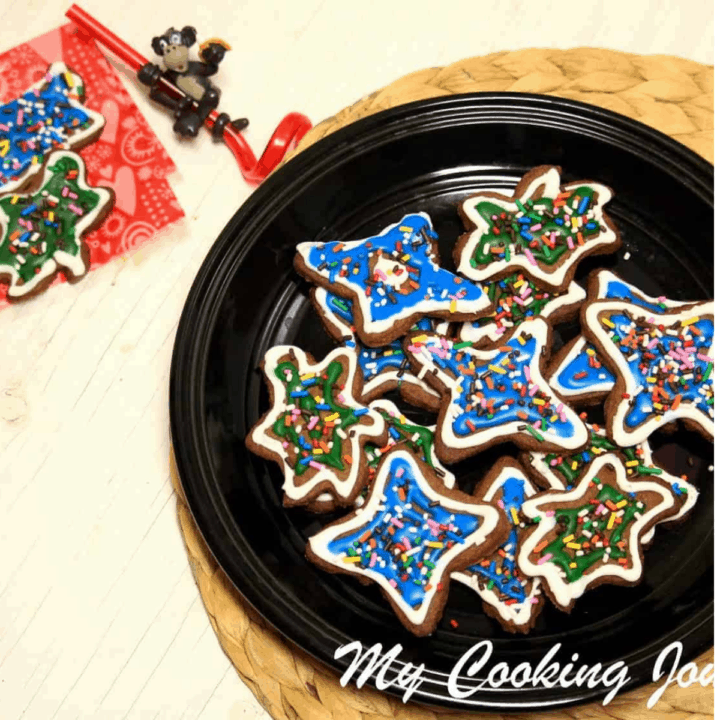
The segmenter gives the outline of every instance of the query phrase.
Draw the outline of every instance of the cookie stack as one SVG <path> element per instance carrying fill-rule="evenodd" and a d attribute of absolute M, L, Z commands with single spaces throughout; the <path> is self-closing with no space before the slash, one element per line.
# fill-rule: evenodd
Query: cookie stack
<path fill-rule="evenodd" d="M 601 584 L 637 585 L 643 574 L 643 559 L 659 523 L 684 519 L 698 500 L 694 486 L 654 464 L 648 438 L 655 430 L 672 431 L 680 423 L 708 438 L 713 438 L 714 303 L 652 298 L 606 269 L 590 273 L 586 290 L 573 279 L 583 257 L 617 252 L 623 241 L 604 209 L 613 196 L 609 187 L 588 180 L 562 185 L 559 167 L 541 166 L 524 175 L 511 197 L 488 192 L 467 198 L 458 209 L 468 231 L 458 239 L 453 256 L 456 270 L 442 269 L 431 219 L 423 212 L 407 215 L 374 237 L 347 242 L 304 242 L 297 247 L 295 269 L 314 285 L 310 298 L 326 330 L 341 346 L 319 361 L 293 345 L 270 348 L 262 365 L 272 405 L 245 439 L 250 450 L 282 467 L 284 503 L 318 512 L 347 508 L 348 513 L 308 539 L 306 554 L 318 567 L 377 583 L 402 623 L 417 636 L 429 635 L 438 624 L 454 580 L 477 590 L 485 611 L 511 632 L 529 632 L 547 599 L 568 612 L 583 593 Z M 457 490 L 451 465 L 509 441 L 519 450 L 514 457 L 501 457 L 470 495 Z M 409 421 L 392 401 L 380 397 L 395 389 L 407 402 L 437 414 L 436 425 L 423 426 Z M 552 356 L 552 326 L 579 317 L 582 333 Z M 584 408 L 604 402 L 604 427 L 589 423 Z"/>

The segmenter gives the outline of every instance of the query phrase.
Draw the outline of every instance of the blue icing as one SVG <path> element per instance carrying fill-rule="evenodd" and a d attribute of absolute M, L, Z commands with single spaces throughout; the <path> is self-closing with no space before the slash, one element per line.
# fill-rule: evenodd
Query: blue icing
<path fill-rule="evenodd" d="M 487 567 L 476 564 L 469 567 L 467 571 L 481 576 L 488 581 L 493 581 L 500 594 L 516 600 L 521 603 L 525 601 L 527 596 L 522 583 L 517 576 L 517 565 L 516 561 L 519 538 L 519 529 L 513 519 L 512 508 L 519 515 L 523 501 L 526 499 L 524 480 L 516 477 L 510 477 L 502 484 L 502 500 L 505 514 L 510 522 L 511 529 L 507 538 L 500 546 L 505 551 L 505 558 L 500 558 L 501 564 L 494 558 Z"/>
<path fill-rule="evenodd" d="M 327 546 L 329 553 L 335 556 L 361 556 L 361 561 L 355 564 L 371 576 L 375 574 L 397 584 L 396 589 L 407 604 L 416 609 L 425 598 L 427 582 L 435 586 L 440 577 L 433 581 L 433 569 L 452 544 L 464 543 L 465 539 L 479 528 L 480 520 L 476 515 L 450 511 L 429 498 L 418 484 L 417 466 L 403 457 L 393 457 L 389 462 L 384 491 L 385 500 L 370 520 L 349 534 L 330 541 Z M 408 551 L 405 541 L 413 548 L 424 548 L 406 557 L 411 562 L 405 567 L 400 553 L 394 554 L 394 550 Z M 441 542 L 444 547 L 436 548 L 424 546 L 426 542 Z M 405 493 L 405 501 L 399 495 L 401 487 Z M 370 536 L 361 543 L 360 539 L 369 532 Z M 370 547 L 373 539 L 376 547 Z M 389 534 L 391 526 L 395 532 Z M 425 514 L 432 522 L 426 521 Z"/>
<path fill-rule="evenodd" d="M 2 176 L 0 176 L 0 186 L 19 176 L 31 166 L 34 157 L 40 160 L 57 145 L 66 143 L 68 135 L 67 131 L 73 129 L 74 125 L 79 128 L 90 120 L 90 115 L 80 107 L 70 104 L 68 97 L 68 88 L 63 74 L 54 74 L 51 78 L 46 87 L 38 92 L 31 90 L 25 92 L 22 96 L 0 106 L 0 146 L 8 142 L 7 151 L 2 158 Z M 17 121 L 21 111 L 23 115 L 20 125 Z M 42 134 L 37 126 L 38 122 L 42 122 Z M 49 125 L 45 122 L 49 119 L 54 121 Z"/>
<path fill-rule="evenodd" d="M 580 352 L 573 358 L 567 362 L 555 378 L 555 382 L 561 393 L 565 390 L 575 392 L 589 392 L 597 390 L 610 390 L 615 383 L 615 376 L 602 362 L 596 354 L 593 358 L 601 367 L 594 367 L 590 364 L 591 360 L 588 350 L 595 351 L 594 346 L 586 341 L 581 343 Z M 586 376 L 578 378 L 574 376 L 586 372 Z"/>
<path fill-rule="evenodd" d="M 604 296 L 608 299 L 617 299 L 629 301 L 634 305 L 641 307 L 654 312 L 663 312 L 667 310 L 667 305 L 658 302 L 652 303 L 647 301 L 637 294 L 637 289 L 625 282 L 620 280 L 611 280 L 607 283 L 607 287 Z"/>
<path fill-rule="evenodd" d="M 658 412 L 661 416 L 666 410 L 660 410 L 654 407 L 653 392 L 660 384 L 669 395 L 670 404 L 678 393 L 684 402 L 693 402 L 700 411 L 712 418 L 712 404 L 700 390 L 707 391 L 713 400 L 713 381 L 712 372 L 707 380 L 702 381 L 703 376 L 711 363 L 700 359 L 692 352 L 693 360 L 690 367 L 683 367 L 684 363 L 669 355 L 671 344 L 678 343 L 678 337 L 661 332 L 658 343 L 648 351 L 646 347 L 643 353 L 629 347 L 624 354 L 627 367 L 641 390 L 635 397 L 624 420 L 625 424 L 632 429 L 636 428 Z M 702 334 L 697 338 L 688 328 L 674 327 L 682 338 L 692 339 L 701 354 L 705 355 L 713 340 L 714 334 L 714 323 L 708 319 L 702 319 L 694 323 L 694 327 Z M 621 313 L 612 313 L 608 319 L 616 326 L 612 328 L 602 326 L 618 347 L 623 348 L 619 343 L 630 334 L 631 324 L 627 316 Z M 684 385 L 671 379 L 692 372 L 693 377 L 684 379 Z M 643 333 L 642 328 L 636 326 L 637 334 Z M 648 378 L 656 378 L 656 383 L 648 382 Z M 646 356 L 648 352 L 652 354 L 652 360 Z M 660 367 L 661 363 L 665 363 L 665 371 Z"/>
<path fill-rule="evenodd" d="M 422 215 L 415 214 L 406 216 L 381 234 L 364 240 L 345 243 L 335 241 L 315 244 L 309 251 L 306 263 L 311 269 L 327 278 L 333 284 L 341 275 L 358 292 L 370 298 L 370 322 L 403 318 L 428 296 L 435 300 L 436 309 L 450 311 L 451 300 L 476 301 L 488 300 L 482 291 L 474 284 L 449 271 L 439 268 L 433 254 L 431 240 L 438 238 L 428 219 Z M 407 268 L 407 278 L 400 289 L 394 288 L 384 279 L 370 268 L 371 258 L 375 262 L 379 257 L 403 271 Z"/>
<path fill-rule="evenodd" d="M 353 338 L 346 341 L 347 346 L 352 348 L 359 347 L 358 362 L 366 382 L 378 375 L 389 370 L 397 371 L 408 365 L 402 347 L 402 340 L 398 339 L 381 348 L 370 348 Z M 340 298 L 328 292 L 325 296 L 325 302 L 326 308 L 349 325 L 353 323 L 352 309 L 353 301 Z M 433 327 L 431 319 L 422 317 L 413 327 L 413 331 L 432 331 Z"/>
<path fill-rule="evenodd" d="M 541 349 L 535 337 L 527 335 L 523 345 L 516 335 L 502 347 L 508 350 L 498 350 L 492 360 L 485 362 L 464 349 L 453 350 L 448 357 L 441 357 L 437 354 L 432 355 L 433 363 L 448 370 L 458 379 L 462 390 L 458 397 L 454 397 L 449 408 L 453 418 L 452 428 L 455 435 L 465 437 L 480 431 L 502 426 L 508 423 L 520 423 L 528 427 L 540 421 L 541 427 L 525 431 L 531 434 L 538 432 L 543 436 L 551 427 L 560 438 L 571 438 L 575 433 L 574 425 L 562 411 L 562 415 L 558 413 L 555 404 L 537 389 L 531 397 L 529 393 L 535 385 L 528 380 L 532 358 Z M 542 408 L 533 401 L 542 398 L 549 402 Z M 488 413 L 487 406 L 492 400 L 494 412 Z M 527 418 L 518 417 L 519 412 L 525 413 Z M 470 371 L 470 363 L 474 363 L 474 370 Z M 486 407 L 482 408 L 482 400 L 486 400 Z M 498 372 L 491 367 L 506 371 Z M 492 386 L 486 381 L 491 378 Z M 503 365 L 507 358 L 509 364 Z"/>

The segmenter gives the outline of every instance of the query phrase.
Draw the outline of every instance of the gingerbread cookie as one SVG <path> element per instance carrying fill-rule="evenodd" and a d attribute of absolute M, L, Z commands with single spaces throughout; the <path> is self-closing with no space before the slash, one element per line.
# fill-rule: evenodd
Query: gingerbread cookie
<path fill-rule="evenodd" d="M 486 502 L 497 507 L 505 514 L 510 526 L 509 534 L 501 539 L 499 546 L 479 561 L 463 570 L 453 573 L 452 578 L 474 589 L 481 597 L 485 611 L 500 622 L 506 631 L 526 633 L 532 628 L 544 602 L 538 577 L 531 579 L 520 572 L 517 563 L 517 554 L 520 543 L 530 530 L 529 526 L 521 512 L 523 502 L 534 495 L 536 491 L 520 464 L 507 456 L 496 463 L 473 494 Z"/>
<path fill-rule="evenodd" d="M 397 388 L 403 399 L 410 403 L 435 412 L 439 405 L 439 395 L 428 385 L 416 377 L 409 369 L 409 365 L 402 348 L 402 341 L 398 339 L 381 348 L 371 348 L 364 345 L 356 335 L 353 323 L 352 302 L 318 287 L 311 290 L 310 295 L 312 303 L 331 338 L 357 351 L 359 364 L 363 374 L 364 384 L 360 399 L 365 403 Z M 433 331 L 434 321 L 428 318 L 421 318 L 410 331 Z"/>
<path fill-rule="evenodd" d="M 349 242 L 305 242 L 297 246 L 295 268 L 306 279 L 352 301 L 353 323 L 360 340 L 369 347 L 381 347 L 406 334 L 412 326 L 426 316 L 462 321 L 475 319 L 491 310 L 489 300 L 476 285 L 447 270 L 440 268 L 435 234 L 429 216 L 424 213 L 407 215 L 399 222 L 388 227 L 375 237 Z"/>
<path fill-rule="evenodd" d="M 454 490 L 449 490 L 438 483 L 434 472 L 405 449 L 396 449 L 386 455 L 381 463 L 365 504 L 351 514 L 329 525 L 309 539 L 306 550 L 308 559 L 327 571 L 351 574 L 366 582 L 376 582 L 405 627 L 416 636 L 426 636 L 433 632 L 441 616 L 448 594 L 450 573 L 465 567 L 496 546 L 500 538 L 507 533 L 507 522 L 502 514 L 493 506 Z"/>
<path fill-rule="evenodd" d="M 618 379 L 604 404 L 608 436 L 617 444 L 624 447 L 641 443 L 660 427 L 680 421 L 711 440 L 714 435 L 714 390 L 713 379 L 714 335 L 714 303 L 710 301 L 660 315 L 653 314 L 642 308 L 618 300 L 602 300 L 588 304 L 583 310 L 581 317 L 585 335 L 596 348 Z"/>
<path fill-rule="evenodd" d="M 57 151 L 48 156 L 42 177 L 36 176 L 38 188 L 28 194 L 12 194 L 0 196 L 0 279 L 9 281 L 8 299 L 16 299 L 40 292 L 52 282 L 57 271 L 64 269 L 71 278 L 79 278 L 85 274 L 89 266 L 89 252 L 83 241 L 84 237 L 99 225 L 112 208 L 114 193 L 105 187 L 91 187 L 87 185 L 84 164 L 79 155 L 68 151 Z"/>
<path fill-rule="evenodd" d="M 525 449 L 566 452 L 583 448 L 589 440 L 587 427 L 572 409 L 564 406 L 551 391 L 541 373 L 541 359 L 547 349 L 549 325 L 542 319 L 536 318 L 519 326 L 505 345 L 489 350 L 474 349 L 469 342 L 455 342 L 445 337 L 430 334 L 410 335 L 406 341 L 406 352 L 418 374 L 442 394 L 442 400 L 436 432 L 436 452 L 443 462 L 453 462 L 477 453 L 488 447 L 508 440 Z"/>
<path fill-rule="evenodd" d="M 665 522 L 673 522 L 687 516 L 697 502 L 698 492 L 694 486 L 681 477 L 675 476 L 654 464 L 652 452 L 647 441 L 631 447 L 619 447 L 608 438 L 604 428 L 595 425 L 589 426 L 590 436 L 590 444 L 588 448 L 572 455 L 564 456 L 553 453 L 534 452 L 521 454 L 521 459 L 535 481 L 542 487 L 558 490 L 572 490 L 588 466 L 595 458 L 609 453 L 617 456 L 623 463 L 627 477 L 633 480 L 647 478 L 663 484 L 671 489 L 676 505 L 676 510 L 666 518 Z M 655 533 L 653 528 L 649 533 L 642 537 L 642 541 L 647 544 Z"/>
<path fill-rule="evenodd" d="M 371 440 L 385 446 L 387 434 L 384 419 L 375 411 L 363 406 L 357 399 L 362 383 L 355 353 L 345 348 L 337 348 L 318 363 L 308 354 L 293 346 L 276 346 L 267 351 L 262 366 L 270 397 L 271 408 L 256 424 L 246 438 L 246 447 L 261 457 L 277 462 L 283 471 L 284 506 L 308 505 L 324 494 L 331 495 L 335 505 L 344 506 L 352 505 L 367 480 L 367 462 L 363 448 Z"/>
<path fill-rule="evenodd" d="M 0 193 L 21 190 L 32 177 L 42 169 L 45 155 L 57 149 L 70 149 L 77 150 L 94 141 L 101 133 L 105 123 L 104 116 L 84 106 L 84 84 L 81 77 L 68 69 L 62 61 L 51 64 L 43 78 L 19 97 L 0 106 Z"/>
<path fill-rule="evenodd" d="M 580 335 L 563 347 L 552 359 L 548 368 L 549 384 L 563 399 L 589 405 L 603 400 L 612 389 L 615 383 L 615 376 L 603 363 L 597 354 L 596 348 Z M 608 270 L 602 269 L 591 272 L 588 282 L 588 302 L 604 298 L 623 300 L 656 313 L 663 313 L 671 309 L 688 306 L 693 303 L 673 301 L 663 297 L 653 298 Z"/>
<path fill-rule="evenodd" d="M 572 490 L 541 493 L 523 503 L 523 514 L 537 525 L 520 546 L 518 561 L 520 571 L 531 577 L 541 578 L 544 591 L 559 609 L 569 612 L 577 600 L 588 590 L 602 584 L 635 585 L 641 581 L 643 570 L 643 552 L 641 538 L 673 511 L 674 503 L 671 490 L 665 485 L 651 480 L 628 480 L 622 461 L 615 455 L 605 454 L 595 459 Z"/>
<path fill-rule="evenodd" d="M 622 242 L 612 222 L 603 210 L 612 197 L 611 189 L 597 182 L 582 181 L 560 186 L 560 167 L 539 166 L 525 174 L 518 184 L 512 197 L 490 192 L 473 195 L 461 203 L 459 211 L 468 232 L 460 237 L 455 249 L 454 258 L 459 272 L 476 281 L 484 281 L 518 271 L 535 280 L 538 285 L 557 292 L 565 291 L 572 280 L 577 266 L 582 258 L 592 255 L 612 253 L 621 246 Z"/>
<path fill-rule="evenodd" d="M 576 313 L 586 296 L 585 292 L 576 282 L 571 282 L 566 293 L 549 292 L 540 288 L 522 273 L 514 273 L 507 277 L 482 283 L 481 287 L 488 296 L 493 306 L 493 314 L 486 318 L 462 323 L 457 334 L 461 341 L 470 341 L 477 347 L 485 347 L 504 342 L 519 324 L 534 317 L 542 317 L 551 325 L 571 319 Z"/>

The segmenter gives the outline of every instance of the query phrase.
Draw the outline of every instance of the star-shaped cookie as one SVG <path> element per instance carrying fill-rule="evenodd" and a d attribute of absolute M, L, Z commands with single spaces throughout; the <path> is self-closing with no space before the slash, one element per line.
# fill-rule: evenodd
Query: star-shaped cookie
<path fill-rule="evenodd" d="M 351 506 L 367 479 L 367 462 L 363 447 L 369 440 L 385 446 L 387 436 L 385 422 L 380 414 L 361 404 L 356 398 L 363 381 L 354 352 L 345 348 L 337 348 L 318 363 L 308 354 L 293 346 L 276 346 L 267 351 L 262 366 L 270 397 L 270 409 L 255 425 L 246 438 L 246 447 L 260 456 L 278 463 L 283 471 L 284 506 L 310 505 L 321 496 L 331 496 L 337 506 Z"/>
<path fill-rule="evenodd" d="M 606 427 L 610 438 L 618 445 L 627 446 L 639 444 L 662 426 L 679 421 L 710 439 L 714 437 L 714 387 L 713 383 L 714 331 L 714 303 L 710 301 L 661 315 L 657 315 L 624 302 L 613 300 L 603 300 L 585 305 L 581 317 L 585 335 L 595 346 L 618 380 L 605 403 Z"/>
<path fill-rule="evenodd" d="M 591 404 L 602 401 L 612 389 L 615 383 L 615 376 L 600 359 L 594 346 L 585 339 L 583 335 L 579 335 L 563 347 L 552 359 L 548 367 L 549 384 L 563 399 Z M 620 278 L 610 270 L 602 269 L 591 272 L 588 281 L 588 303 L 600 299 L 612 299 L 623 300 L 656 313 L 662 313 L 692 304 L 686 301 L 675 301 L 662 297 L 651 297 L 630 283 Z"/>
<path fill-rule="evenodd" d="M 538 524 L 521 545 L 517 560 L 520 570 L 528 576 L 542 578 L 544 591 L 560 609 L 569 612 L 578 598 L 588 590 L 604 583 L 634 585 L 640 581 L 643 570 L 643 555 L 641 538 L 672 511 L 674 504 L 671 490 L 665 485 L 649 480 L 628 480 L 622 461 L 615 455 L 607 454 L 594 459 L 575 488 L 569 491 L 551 491 L 539 494 L 523 503 L 523 513 Z"/>
<path fill-rule="evenodd" d="M 439 404 L 439 394 L 426 383 L 418 379 L 409 369 L 409 363 L 403 351 L 401 339 L 394 340 L 387 345 L 377 348 L 365 346 L 358 338 L 355 330 L 352 312 L 352 301 L 335 295 L 324 288 L 316 287 L 310 291 L 311 301 L 325 328 L 332 338 L 357 352 L 359 365 L 362 371 L 364 383 L 360 398 L 362 402 L 369 402 L 394 389 L 398 389 L 404 401 L 436 412 Z M 410 331 L 432 331 L 436 322 L 428 318 L 421 318 Z"/>
<path fill-rule="evenodd" d="M 589 439 L 587 427 L 572 409 L 564 406 L 549 388 L 541 373 L 541 360 L 548 344 L 548 324 L 542 319 L 534 319 L 519 326 L 505 345 L 489 350 L 474 349 L 469 342 L 455 342 L 445 337 L 431 334 L 409 335 L 404 349 L 417 373 L 441 393 L 442 399 L 436 433 L 436 450 L 442 462 L 453 462 L 477 453 L 488 447 L 508 440 L 525 449 L 563 452 L 583 448 Z"/>
<path fill-rule="evenodd" d="M 611 253 L 621 246 L 622 242 L 612 222 L 604 212 L 604 207 L 612 197 L 611 189 L 597 182 L 581 181 L 561 186 L 559 167 L 539 166 L 524 175 L 511 196 L 490 192 L 473 195 L 460 204 L 460 214 L 469 232 L 461 236 L 454 251 L 454 258 L 459 272 L 476 281 L 485 281 L 516 271 L 521 271 L 549 290 L 565 291 L 572 280 L 577 266 L 581 259 L 590 255 Z"/>
<path fill-rule="evenodd" d="M 670 522 L 684 518 L 697 503 L 698 491 L 692 484 L 654 464 L 652 451 L 647 441 L 631 447 L 619 447 L 608 438 L 604 428 L 595 425 L 588 426 L 590 434 L 590 446 L 583 451 L 565 456 L 554 453 L 533 452 L 521 454 L 521 459 L 534 479 L 540 486 L 556 490 L 571 490 L 582 476 L 589 464 L 597 457 L 607 454 L 615 454 L 624 465 L 626 476 L 631 479 L 650 479 L 663 484 L 670 488 L 676 503 L 676 511 L 667 517 L 664 522 Z M 653 538 L 654 528 L 641 538 L 645 544 Z"/>
<path fill-rule="evenodd" d="M 482 290 L 487 294 L 493 306 L 493 314 L 478 320 L 462 323 L 457 334 L 461 341 L 470 341 L 477 347 L 484 347 L 501 343 L 508 338 L 519 324 L 535 317 L 542 317 L 551 324 L 561 322 L 574 316 L 586 296 L 585 292 L 576 282 L 571 282 L 566 292 L 559 293 L 543 290 L 530 278 L 519 272 L 498 280 L 493 280 L 481 283 Z"/>
<path fill-rule="evenodd" d="M 399 448 L 387 454 L 379 466 L 377 476 L 365 504 L 350 515 L 331 524 L 309 539 L 306 552 L 309 559 L 325 570 L 350 574 L 362 580 L 376 582 L 406 628 L 419 637 L 430 634 L 438 623 L 448 595 L 449 575 L 452 571 L 467 566 L 497 544 L 498 540 L 507 530 L 507 521 L 495 507 L 459 492 L 442 487 L 431 470 L 418 461 L 414 454 Z"/>
<path fill-rule="evenodd" d="M 539 578 L 529 579 L 519 571 L 517 564 L 517 552 L 521 540 L 529 531 L 529 526 L 521 511 L 523 502 L 534 495 L 536 491 L 520 465 L 510 457 L 499 459 L 473 494 L 504 512 L 510 526 L 508 534 L 502 538 L 497 548 L 477 562 L 463 570 L 453 573 L 452 578 L 476 590 L 482 599 L 485 611 L 499 621 L 507 631 L 527 633 L 533 626 L 543 604 Z"/>
<path fill-rule="evenodd" d="M 298 245 L 294 263 L 296 269 L 302 276 L 340 296 L 352 300 L 352 313 L 357 334 L 364 344 L 371 347 L 380 347 L 405 334 L 413 325 L 426 316 L 462 321 L 475 319 L 490 311 L 490 301 L 475 284 L 439 266 L 439 257 L 436 243 L 437 237 L 427 213 L 408 214 L 398 223 L 389 226 L 376 236 L 349 242 L 305 242 Z"/>

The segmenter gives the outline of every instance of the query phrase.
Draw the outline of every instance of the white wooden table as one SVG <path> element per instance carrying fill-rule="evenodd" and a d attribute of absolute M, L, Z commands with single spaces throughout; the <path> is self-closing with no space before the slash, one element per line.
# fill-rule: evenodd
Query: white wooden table
<path fill-rule="evenodd" d="M 219 231 L 250 193 L 227 150 L 205 134 L 194 143 L 181 144 L 173 137 L 169 116 L 145 99 L 143 90 L 131 81 L 125 83 L 180 169 L 172 184 L 188 218 L 182 228 L 124 260 L 114 261 L 74 286 L 63 285 L 32 301 L 0 312 L 0 717 L 4 720 L 72 720 L 76 718 L 199 718 L 209 720 L 267 717 L 218 647 L 193 581 L 177 526 L 168 469 L 168 378 L 174 334 L 190 283 Z M 318 122 L 366 94 L 413 70 L 500 50 L 536 46 L 600 46 L 640 53 L 667 53 L 712 63 L 712 1 L 594 0 L 580 4 L 563 0 L 466 0 L 441 4 L 424 0 L 369 0 L 359 3 L 310 0 L 306 2 L 147 0 L 84 0 L 81 5 L 141 52 L 151 56 L 150 39 L 172 25 L 195 24 L 201 38 L 219 34 L 233 45 L 217 79 L 224 92 L 223 109 L 252 120 L 246 138 L 260 152 L 281 115 L 295 108 Z M 7 49 L 61 24 L 68 0 L 5 0 L 0 3 L 0 49 Z M 266 27 L 272 27 L 274 45 L 265 45 Z"/>

